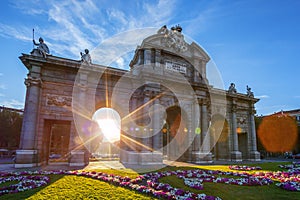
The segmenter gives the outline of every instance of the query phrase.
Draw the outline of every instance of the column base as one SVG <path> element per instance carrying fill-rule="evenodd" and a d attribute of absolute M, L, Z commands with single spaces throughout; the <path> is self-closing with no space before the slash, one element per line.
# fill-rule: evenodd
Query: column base
<path fill-rule="evenodd" d="M 38 157 L 37 150 L 17 150 L 16 153 L 15 165 L 13 166 L 16 168 L 27 168 L 41 166 L 39 165 L 37 157 Z"/>
<path fill-rule="evenodd" d="M 248 160 L 253 161 L 260 161 L 261 160 L 260 157 L 260 152 L 256 151 L 251 151 L 250 154 L 250 159 Z"/>
<path fill-rule="evenodd" d="M 69 166 L 85 166 L 85 154 L 84 156 L 85 152 L 82 150 L 75 150 L 70 152 L 71 156 L 70 154 Z"/>
<path fill-rule="evenodd" d="M 125 151 L 121 153 L 121 155 L 120 162 L 124 164 L 135 165 L 162 165 L 163 163 L 163 154 L 160 152 L 152 152 L 148 151 L 142 152 L 129 151 Z"/>
<path fill-rule="evenodd" d="M 242 153 L 238 151 L 232 151 L 231 154 L 231 161 L 241 162 L 242 160 Z"/>
<path fill-rule="evenodd" d="M 192 162 L 195 163 L 212 163 L 212 153 L 208 152 L 206 153 L 197 151 L 193 151 L 192 154 Z"/>

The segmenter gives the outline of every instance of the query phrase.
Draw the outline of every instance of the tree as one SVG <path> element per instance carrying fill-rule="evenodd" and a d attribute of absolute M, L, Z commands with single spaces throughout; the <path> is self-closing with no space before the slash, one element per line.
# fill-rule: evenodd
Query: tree
<path fill-rule="evenodd" d="M 1 109 L 0 112 L 0 147 L 12 149 L 17 148 L 19 144 L 21 131 L 22 125 L 23 115 L 17 112 L 9 110 L 10 109 Z"/>

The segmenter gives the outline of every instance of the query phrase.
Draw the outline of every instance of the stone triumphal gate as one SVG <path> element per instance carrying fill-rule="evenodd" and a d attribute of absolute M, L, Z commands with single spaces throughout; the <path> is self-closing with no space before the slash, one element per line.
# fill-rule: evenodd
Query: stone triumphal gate
<path fill-rule="evenodd" d="M 121 138 L 119 143 L 114 144 L 120 148 L 120 162 L 127 164 L 161 164 L 164 159 L 198 163 L 216 160 L 260 160 L 260 155 L 256 147 L 256 136 L 254 120 L 255 109 L 254 104 L 259 100 L 255 98 L 249 87 L 246 94 L 237 93 L 234 83 L 226 90 L 218 89 L 209 84 L 206 72 L 207 64 L 210 58 L 200 46 L 193 42 L 189 44 L 184 39 L 181 27 L 177 26 L 169 29 L 165 25 L 155 34 L 145 38 L 137 48 L 130 64 L 130 70 L 123 70 L 84 61 L 73 60 L 49 55 L 44 55 L 34 50 L 31 55 L 23 54 L 19 57 L 29 72 L 25 82 L 27 87 L 25 107 L 20 146 L 16 153 L 16 162 L 15 167 L 29 167 L 47 164 L 56 159 L 71 166 L 82 166 L 88 163 L 88 159 L 93 149 L 101 140 L 99 128 L 92 119 L 95 111 L 104 108 L 111 108 L 120 115 Z"/>

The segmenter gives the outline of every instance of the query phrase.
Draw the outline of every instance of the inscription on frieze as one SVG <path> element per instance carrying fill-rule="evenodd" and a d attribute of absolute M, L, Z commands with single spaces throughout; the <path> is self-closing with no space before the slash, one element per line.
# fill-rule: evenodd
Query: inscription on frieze
<path fill-rule="evenodd" d="M 187 68 L 186 70 L 186 66 L 185 64 L 177 63 L 169 61 L 166 61 L 165 64 L 165 68 L 168 70 L 178 72 L 185 74 L 186 74 Z"/>

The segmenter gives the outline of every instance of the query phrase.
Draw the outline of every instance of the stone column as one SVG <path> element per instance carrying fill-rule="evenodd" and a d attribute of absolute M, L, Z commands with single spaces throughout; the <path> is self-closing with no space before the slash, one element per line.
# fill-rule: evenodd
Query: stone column
<path fill-rule="evenodd" d="M 139 62 L 138 63 L 139 65 L 143 65 L 144 63 L 144 50 L 143 49 L 139 49 L 139 54 L 138 52 L 139 58 Z"/>
<path fill-rule="evenodd" d="M 200 116 L 198 116 L 199 118 L 199 123 L 196 123 L 195 117 L 198 117 L 196 116 L 195 115 L 195 106 L 199 106 L 197 105 L 192 104 L 192 124 L 191 134 L 195 134 L 192 136 L 194 137 L 192 153 L 192 162 L 200 163 L 201 161 L 201 156 L 200 158 L 201 153 L 200 149 L 201 143 L 201 133 L 202 135 L 201 128 L 201 118 L 202 120 L 201 113 L 201 109 L 200 112 Z"/>
<path fill-rule="evenodd" d="M 231 160 L 234 161 L 242 161 L 242 155 L 240 151 L 238 151 L 238 141 L 237 128 L 236 111 L 236 106 L 235 101 L 232 106 L 232 117 L 231 122 L 232 120 L 232 126 L 231 124 L 232 129 L 231 131 L 233 143 L 231 154 Z"/>
<path fill-rule="evenodd" d="M 141 135 L 141 140 L 142 146 L 141 150 L 144 151 L 149 151 L 149 148 L 152 148 L 152 144 L 150 147 L 150 143 L 149 132 L 148 128 L 144 128 L 146 129 L 140 130 L 142 132 Z M 148 118 L 149 105 L 150 97 L 147 91 L 146 93 L 145 91 L 144 96 L 142 112 L 142 119 L 144 120 Z"/>
<path fill-rule="evenodd" d="M 37 166 L 39 162 L 38 157 L 38 152 L 36 144 L 39 107 L 41 87 L 42 82 L 41 79 L 41 66 L 32 65 L 29 73 L 27 79 L 25 79 L 25 85 L 27 86 L 26 97 L 23 121 L 21 135 L 20 149 L 16 151 L 16 161 L 15 168 L 29 167 L 33 167 Z"/>
<path fill-rule="evenodd" d="M 254 107 L 252 104 L 250 111 L 249 110 L 250 126 L 251 131 L 250 134 L 251 139 L 250 146 L 251 144 L 250 156 L 250 160 L 253 161 L 260 161 L 260 154 L 257 150 L 257 145 L 256 132 L 254 116 L 255 112 Z"/>
<path fill-rule="evenodd" d="M 75 88 L 73 88 L 73 93 L 77 95 L 72 105 L 73 109 L 79 112 L 80 114 L 73 115 L 76 122 L 77 126 L 82 127 L 84 127 L 85 123 L 89 120 L 82 116 L 87 116 L 91 115 L 86 104 L 87 103 L 86 98 L 87 98 L 88 80 L 88 72 L 82 69 L 79 73 L 79 79 Z M 70 152 L 69 165 L 70 166 L 84 166 L 85 164 L 85 154 L 84 145 L 80 145 L 76 144 L 78 145 Z M 83 131 L 81 129 L 77 129 L 77 133 L 76 134 L 78 138 L 79 131 Z M 89 141 L 89 138 L 83 138 L 83 142 L 88 141 Z M 80 136 L 85 136 L 85 134 L 80 134 Z"/>
<path fill-rule="evenodd" d="M 194 114 L 195 110 L 193 102 L 192 104 L 191 102 L 189 106 L 190 108 L 190 112 L 189 110 L 188 118 L 189 118 L 187 126 L 188 128 L 186 137 L 187 137 L 185 145 L 188 146 L 187 152 L 188 152 L 186 156 L 186 161 L 188 162 L 192 162 L 193 160 L 192 151 L 193 153 L 193 143 L 195 136 L 195 123 Z"/>
<path fill-rule="evenodd" d="M 202 100 L 201 109 L 201 123 L 202 141 L 202 148 L 201 150 L 202 156 L 201 156 L 203 161 L 210 162 L 212 161 L 212 155 L 210 151 L 210 136 L 208 131 L 209 124 L 208 120 L 207 103 L 205 100 Z"/>
<path fill-rule="evenodd" d="M 144 64 L 151 64 L 151 49 L 145 49 L 144 52 Z"/>
<path fill-rule="evenodd" d="M 161 50 L 160 49 L 156 49 L 155 52 L 155 66 L 158 68 L 160 68 L 161 56 Z"/>
<path fill-rule="evenodd" d="M 152 125 L 153 123 L 153 147 L 154 151 L 156 151 L 162 148 L 162 144 L 161 135 L 160 131 L 162 127 L 159 125 L 161 125 L 160 120 L 160 112 L 158 110 L 154 110 L 156 109 L 154 105 L 152 110 L 153 114 L 152 118 L 153 122 Z M 154 102 L 154 104 L 159 104 L 159 99 L 155 99 Z"/>
<path fill-rule="evenodd" d="M 199 63 L 200 69 L 200 73 L 203 79 L 204 83 L 207 83 L 208 81 L 206 75 L 206 64 L 207 62 L 203 60 L 200 60 Z"/>
<path fill-rule="evenodd" d="M 139 148 L 135 142 L 133 141 L 135 141 L 139 142 L 137 137 L 135 137 L 136 135 L 136 126 L 135 128 L 136 123 L 135 120 L 139 117 L 141 116 L 137 115 L 141 112 L 139 111 L 138 110 L 138 100 L 139 96 L 133 96 L 132 103 L 132 112 L 134 113 L 132 118 L 133 120 L 132 122 L 131 120 L 129 124 L 132 126 L 128 129 L 130 130 L 130 135 L 125 135 L 129 138 L 124 140 L 126 140 L 126 146 L 128 146 L 128 150 L 131 151 L 138 151 L 138 147 Z M 124 122 L 127 123 L 129 123 L 128 122 Z"/>
<path fill-rule="evenodd" d="M 195 67 L 194 72 L 194 82 L 198 83 L 201 82 L 200 77 L 202 73 L 201 68 L 201 64 L 199 58 L 194 58 Z"/>
<path fill-rule="evenodd" d="M 135 119 L 137 119 L 138 114 L 137 107 L 138 107 L 137 103 L 138 95 L 137 97 L 136 95 L 132 97 L 131 108 L 131 113 L 135 113 L 130 117 L 126 118 L 126 121 L 122 120 L 122 124 L 121 127 L 129 126 L 128 129 L 129 134 L 125 132 L 127 131 L 123 131 L 121 132 L 120 145 L 121 145 L 120 152 L 120 162 L 126 164 L 138 164 L 138 155 L 137 151 L 138 151 L 136 142 L 138 142 L 136 135 L 136 129 Z"/>
<path fill-rule="evenodd" d="M 150 132 L 150 135 L 154 134 L 153 135 L 153 144 L 152 163 L 157 164 L 161 164 L 163 161 L 162 142 L 162 137 L 161 130 L 162 126 L 160 112 L 157 107 L 153 106 L 152 109 L 153 107 L 152 113 L 153 113 L 151 121 L 152 119 L 153 121 L 153 132 Z M 154 101 L 154 105 L 159 105 L 159 99 L 155 99 Z"/>

